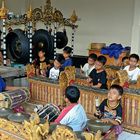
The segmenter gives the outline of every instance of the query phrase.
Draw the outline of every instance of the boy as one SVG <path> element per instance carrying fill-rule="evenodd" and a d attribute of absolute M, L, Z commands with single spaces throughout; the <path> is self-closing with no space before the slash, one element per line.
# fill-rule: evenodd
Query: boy
<path fill-rule="evenodd" d="M 63 55 L 57 55 L 54 61 L 54 66 L 52 67 L 48 70 L 46 75 L 48 76 L 46 77 L 50 77 L 49 78 L 54 80 L 58 80 L 60 72 L 63 71 L 63 68 L 61 67 L 64 62 L 64 58 Z"/>
<path fill-rule="evenodd" d="M 67 46 L 63 49 L 63 55 L 65 59 L 65 61 L 63 65 L 62 66 L 63 69 L 65 69 L 65 67 L 70 66 L 72 66 L 72 59 L 70 57 L 72 50 L 73 49 Z"/>
<path fill-rule="evenodd" d="M 124 68 L 124 70 L 126 70 L 128 74 L 129 78 L 130 81 L 134 81 L 137 80 L 137 79 L 140 74 L 140 70 L 137 66 L 139 60 L 139 56 L 136 54 L 131 54 L 129 58 L 129 65 Z"/>
<path fill-rule="evenodd" d="M 124 69 L 128 64 L 129 66 L 129 57 L 126 56 L 122 58 L 121 69 Z"/>
<path fill-rule="evenodd" d="M 110 123 L 114 125 L 114 126 L 118 126 L 121 125 L 122 121 L 122 107 L 120 103 L 121 98 L 123 93 L 123 88 L 121 86 L 117 85 L 112 85 L 110 88 L 109 93 L 108 91 L 107 99 L 106 99 L 100 104 L 99 108 L 99 112 L 94 114 L 96 114 L 96 116 L 102 116 L 101 121 L 102 119 L 102 122 L 106 123 Z"/>
<path fill-rule="evenodd" d="M 49 61 L 46 57 L 45 55 L 46 55 L 45 49 L 41 48 L 40 48 L 38 52 L 38 58 L 36 60 L 35 65 L 36 71 L 36 75 L 41 75 L 46 76 L 46 71 L 47 69 L 50 65 Z"/>
<path fill-rule="evenodd" d="M 107 75 L 103 67 L 105 65 L 106 61 L 107 61 L 105 56 L 101 55 L 97 58 L 97 59 L 95 63 L 95 67 L 91 72 L 89 75 L 89 79 L 88 77 L 87 82 L 90 82 L 88 83 L 92 82 L 93 84 L 93 86 L 92 87 L 104 89 L 107 89 Z"/>
<path fill-rule="evenodd" d="M 97 55 L 93 53 L 94 54 L 90 54 L 88 58 L 88 63 L 86 63 L 83 67 L 82 69 L 81 67 L 82 72 L 84 72 L 84 73 L 87 78 L 90 73 L 95 67 L 95 62 L 97 59 Z"/>
<path fill-rule="evenodd" d="M 78 103 L 78 101 L 80 97 L 80 92 L 78 88 L 74 86 L 70 86 L 66 88 L 65 93 L 65 100 L 68 105 L 68 106 L 63 109 L 61 113 L 55 121 L 55 123 L 58 123 L 63 124 L 69 126 L 74 130 L 72 131 L 81 131 L 85 128 L 87 120 L 87 117 L 85 112 L 81 104 Z"/>

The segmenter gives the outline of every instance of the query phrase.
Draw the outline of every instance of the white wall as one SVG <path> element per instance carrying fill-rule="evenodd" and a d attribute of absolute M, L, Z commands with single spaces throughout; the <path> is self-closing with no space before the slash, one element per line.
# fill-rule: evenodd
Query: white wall
<path fill-rule="evenodd" d="M 134 16 L 132 29 L 132 33 L 131 46 L 132 50 L 131 48 L 131 53 L 136 53 L 136 52 L 140 53 L 140 0 L 135 0 L 134 11 Z"/>
<path fill-rule="evenodd" d="M 81 20 L 77 22 L 79 26 L 76 32 L 75 45 L 75 54 L 88 55 L 88 50 L 87 52 L 88 47 L 91 42 L 104 42 L 108 44 L 113 43 L 113 42 L 120 43 L 127 46 L 127 45 L 130 46 L 131 42 L 132 27 L 133 23 L 134 7 L 134 0 L 52 0 L 52 5 L 63 12 L 65 18 L 66 17 L 70 17 L 72 13 L 73 9 L 75 9 L 77 14 Z M 28 0 L 7 0 L 7 6 L 11 11 L 22 13 L 26 8 L 27 10 Z M 32 2 L 33 8 L 39 7 L 44 5 L 45 4 L 45 0 L 31 0 Z M 71 43 L 71 31 L 72 30 L 68 29 L 69 35 L 69 46 Z"/>

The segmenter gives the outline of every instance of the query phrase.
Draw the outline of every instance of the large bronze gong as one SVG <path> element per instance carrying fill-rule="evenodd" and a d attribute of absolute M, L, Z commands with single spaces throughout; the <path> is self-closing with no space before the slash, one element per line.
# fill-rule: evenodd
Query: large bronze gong
<path fill-rule="evenodd" d="M 46 57 L 49 59 L 53 59 L 54 57 L 54 51 L 53 42 L 53 38 L 48 31 L 43 29 L 38 29 L 40 30 L 37 30 L 33 36 L 32 40 L 33 42 L 33 57 L 34 59 L 38 57 L 38 52 L 40 48 L 43 48 L 46 52 Z"/>
<path fill-rule="evenodd" d="M 67 45 L 68 41 L 68 39 L 66 33 L 67 32 L 57 32 L 56 35 L 56 46 L 58 49 L 62 49 L 63 48 Z"/>
<path fill-rule="evenodd" d="M 7 56 L 9 58 L 13 61 L 19 63 L 25 64 L 29 62 L 29 39 L 25 36 L 23 31 L 20 29 L 16 29 L 11 32 L 7 34 L 6 39 Z"/>

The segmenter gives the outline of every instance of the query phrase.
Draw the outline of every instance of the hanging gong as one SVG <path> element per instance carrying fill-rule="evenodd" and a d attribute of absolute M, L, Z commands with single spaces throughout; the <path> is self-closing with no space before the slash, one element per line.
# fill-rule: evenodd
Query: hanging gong
<path fill-rule="evenodd" d="M 22 63 L 20 64 L 25 64 L 29 62 L 29 39 L 25 36 L 23 31 L 20 29 L 16 29 L 11 32 L 7 34 L 6 39 L 7 56 L 11 60 L 15 62 Z"/>
<path fill-rule="evenodd" d="M 68 41 L 68 40 L 67 36 L 65 32 L 57 32 L 56 35 L 56 46 L 58 49 L 62 49 L 63 48 L 67 45 Z"/>
<path fill-rule="evenodd" d="M 42 29 L 38 29 L 40 30 L 37 30 L 33 36 L 32 40 L 33 46 L 33 57 L 34 59 L 38 57 L 38 52 L 40 48 L 43 48 L 44 49 L 46 53 L 46 57 L 50 60 L 51 59 L 53 59 L 54 55 L 53 40 L 52 36 L 50 34 L 47 30 Z"/>

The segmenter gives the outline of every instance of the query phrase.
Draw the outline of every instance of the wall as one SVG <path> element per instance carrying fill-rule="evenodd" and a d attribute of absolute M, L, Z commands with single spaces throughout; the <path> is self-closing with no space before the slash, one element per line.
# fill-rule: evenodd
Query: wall
<path fill-rule="evenodd" d="M 108 44 L 113 43 L 113 42 L 120 43 L 126 46 L 130 46 L 131 44 L 131 37 L 133 21 L 134 7 L 134 0 L 52 0 L 52 5 L 63 12 L 65 18 L 66 17 L 70 17 L 72 13 L 73 9 L 75 9 L 77 14 L 81 20 L 77 22 L 79 26 L 76 32 L 75 45 L 75 51 L 74 49 L 75 54 L 87 55 L 88 53 L 88 47 L 91 42 L 104 42 Z M 29 0 L 7 0 L 7 6 L 11 11 L 22 13 L 24 12 L 24 9 L 27 9 L 28 1 Z M 45 0 L 31 0 L 34 8 L 45 5 Z M 71 29 L 68 29 L 69 42 L 69 46 L 71 43 Z M 41 24 L 40 27 L 42 26 Z"/>
<path fill-rule="evenodd" d="M 135 0 L 134 11 L 134 16 L 132 29 L 132 33 L 131 46 L 132 50 L 131 48 L 131 53 L 136 53 L 136 52 L 140 53 L 140 46 L 139 48 L 140 44 L 140 0 Z"/>

